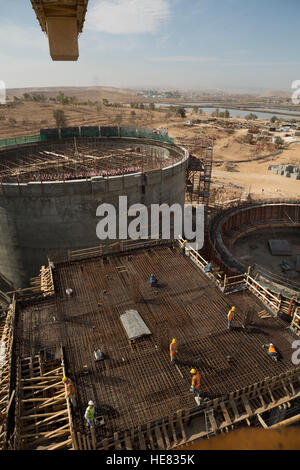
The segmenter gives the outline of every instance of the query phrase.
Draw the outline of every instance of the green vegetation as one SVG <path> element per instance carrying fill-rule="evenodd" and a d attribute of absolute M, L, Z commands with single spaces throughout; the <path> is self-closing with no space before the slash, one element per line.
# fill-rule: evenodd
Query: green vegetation
<path fill-rule="evenodd" d="M 14 118 L 10 117 L 8 121 L 9 125 L 11 126 L 15 126 L 17 124 L 17 120 Z"/>
<path fill-rule="evenodd" d="M 275 140 L 275 144 L 277 148 L 281 148 L 284 144 L 284 140 L 281 137 L 277 136 Z"/>
<path fill-rule="evenodd" d="M 274 123 L 279 120 L 276 116 L 273 116 L 270 120 L 271 123 Z"/>
<path fill-rule="evenodd" d="M 247 120 L 254 120 L 258 119 L 258 116 L 252 113 L 251 113 L 245 116 L 246 121 Z"/>
<path fill-rule="evenodd" d="M 66 126 L 67 122 L 67 119 L 64 111 L 60 109 L 55 109 L 53 113 L 53 116 L 56 122 L 56 126 L 59 128 Z"/>
<path fill-rule="evenodd" d="M 186 118 L 186 112 L 184 108 L 182 107 L 177 107 L 176 111 L 176 115 L 177 114 L 182 118 Z"/>

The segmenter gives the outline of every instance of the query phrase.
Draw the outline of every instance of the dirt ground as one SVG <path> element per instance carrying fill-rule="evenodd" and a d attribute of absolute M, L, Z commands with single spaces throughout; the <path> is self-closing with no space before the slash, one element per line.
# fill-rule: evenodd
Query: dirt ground
<path fill-rule="evenodd" d="M 272 164 L 300 164 L 300 144 L 293 144 L 279 156 L 258 161 L 245 162 L 258 156 L 271 153 L 268 146 L 260 148 L 242 141 L 248 131 L 242 128 L 246 124 L 245 120 L 236 118 L 212 120 L 210 115 L 196 115 L 188 112 L 186 118 L 181 118 L 171 114 L 165 109 L 152 111 L 148 109 L 132 109 L 129 103 L 141 100 L 133 91 L 108 88 L 100 88 L 90 87 L 83 91 L 73 88 L 49 89 L 44 92 L 48 99 L 56 97 L 60 89 L 67 96 L 76 96 L 80 100 L 91 101 L 87 104 L 67 105 L 63 106 L 52 101 L 41 103 L 22 100 L 14 103 L 9 107 L 0 106 L 0 138 L 38 134 L 41 127 L 55 127 L 55 121 L 52 114 L 55 109 L 64 109 L 68 126 L 83 125 L 121 125 L 142 126 L 155 128 L 160 127 L 168 128 L 170 137 L 174 137 L 177 141 L 188 139 L 214 138 L 214 158 L 212 192 L 212 201 L 217 203 L 239 198 L 246 198 L 250 192 L 252 199 L 289 198 L 300 198 L 300 181 L 293 180 L 271 173 L 267 168 Z M 122 107 L 103 106 L 102 101 L 104 97 L 111 103 L 122 103 Z M 201 122 L 190 128 L 184 125 L 187 119 L 197 119 Z M 14 96 L 22 97 L 24 90 L 10 90 L 10 99 Z M 227 164 L 244 159 L 245 163 Z M 260 120 L 255 122 L 263 124 L 264 120 Z M 11 117 L 17 122 L 12 122 Z"/>
<path fill-rule="evenodd" d="M 300 164 L 300 142 L 292 145 L 280 155 L 268 158 L 264 160 L 252 162 L 240 163 L 235 167 L 235 171 L 227 171 L 221 167 L 214 166 L 213 171 L 213 187 L 219 188 L 219 192 L 231 184 L 242 187 L 232 195 L 238 197 L 239 192 L 241 197 L 245 197 L 249 194 L 255 199 L 270 199 L 275 198 L 279 199 L 288 198 L 300 198 L 300 181 L 273 174 L 268 168 L 271 164 Z"/>

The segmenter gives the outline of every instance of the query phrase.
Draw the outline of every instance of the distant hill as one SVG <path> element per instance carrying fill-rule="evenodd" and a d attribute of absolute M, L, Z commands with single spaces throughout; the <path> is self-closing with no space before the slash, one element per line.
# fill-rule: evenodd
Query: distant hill
<path fill-rule="evenodd" d="M 264 98 L 262 97 L 269 98 L 274 97 L 283 98 L 287 98 L 291 97 L 292 92 L 277 90 L 271 90 L 273 91 L 269 91 L 263 94 L 259 95 L 259 97 Z"/>
<path fill-rule="evenodd" d="M 58 95 L 59 91 L 63 92 L 67 96 L 76 96 L 81 101 L 102 101 L 103 97 L 111 101 L 127 102 L 131 99 L 134 100 L 136 96 L 136 92 L 132 90 L 109 87 L 94 86 L 86 87 L 65 87 L 46 87 L 24 88 L 7 89 L 7 95 L 10 99 L 14 96 L 18 97 L 22 97 L 24 93 L 35 94 L 43 94 L 49 98 L 53 98 Z"/>

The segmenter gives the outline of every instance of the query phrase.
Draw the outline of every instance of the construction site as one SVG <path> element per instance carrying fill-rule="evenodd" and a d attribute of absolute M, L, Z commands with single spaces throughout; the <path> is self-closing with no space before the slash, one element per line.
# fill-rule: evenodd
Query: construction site
<path fill-rule="evenodd" d="M 148 206 L 152 204 L 184 204 L 185 192 L 185 174 L 188 161 L 188 151 L 172 144 L 172 139 L 153 133 L 152 129 L 105 127 L 101 127 L 101 134 L 99 138 L 99 127 L 62 129 L 58 139 L 58 130 L 42 130 L 36 142 L 6 146 L 0 150 L 1 167 L 1 204 L 4 210 L 1 224 L 0 263 L 0 271 L 6 278 L 10 279 L 17 288 L 27 286 L 29 278 L 35 276 L 41 265 L 46 263 L 48 254 L 52 252 L 93 247 L 99 243 L 95 228 L 99 219 L 96 214 L 98 206 L 103 203 L 119 206 L 119 196 L 127 196 L 128 206 L 139 203 Z"/>
<path fill-rule="evenodd" d="M 241 429 L 258 429 L 271 430 L 298 422 L 300 418 L 300 367 L 293 358 L 293 342 L 299 338 L 300 307 L 297 244 L 300 222 L 299 201 L 250 201 L 223 208 L 210 203 L 210 189 L 212 178 L 213 142 L 201 140 L 171 142 L 169 138 L 137 128 L 108 127 L 88 130 L 99 136 L 87 137 L 81 128 L 65 129 L 65 133 L 41 130 L 39 141 L 5 146 L 1 152 L 1 228 L 4 242 L 0 246 L 1 279 L 0 356 L 0 445 L 3 450 L 147 450 L 177 449 Z M 126 195 L 132 204 L 172 203 L 205 205 L 205 243 L 199 252 L 182 238 L 160 239 L 118 240 L 103 243 L 96 239 L 96 209 L 99 202 L 115 203 L 120 195 Z M 199 370 L 201 400 L 191 390 L 191 369 Z M 90 400 L 95 406 L 95 426 L 87 427 L 84 412 Z M 63 377 L 70 378 L 75 388 L 75 403 L 67 392 Z M 265 345 L 275 344 L 280 358 L 275 362 L 268 354 Z M 175 362 L 170 361 L 170 343 L 176 337 L 178 348 Z M 236 310 L 231 330 L 227 326 L 227 314 L 234 305 Z M 153 273 L 159 281 L 153 287 L 149 280 Z M 280 272 L 280 263 L 287 263 L 290 268 Z M 246 241 L 255 231 L 257 241 Z M 15 234 L 22 232 L 22 242 Z"/>

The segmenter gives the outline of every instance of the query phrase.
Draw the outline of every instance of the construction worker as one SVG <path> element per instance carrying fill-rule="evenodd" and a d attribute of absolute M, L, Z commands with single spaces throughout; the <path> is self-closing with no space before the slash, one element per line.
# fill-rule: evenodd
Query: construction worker
<path fill-rule="evenodd" d="M 213 268 L 213 264 L 212 263 L 208 263 L 205 267 L 205 273 L 211 273 Z"/>
<path fill-rule="evenodd" d="M 65 377 L 64 376 L 62 380 L 66 387 L 66 398 L 68 397 L 74 409 L 76 408 L 76 404 L 75 389 L 74 385 L 71 379 Z"/>
<path fill-rule="evenodd" d="M 181 247 L 181 254 L 184 256 L 186 254 L 186 250 L 187 240 L 184 240 L 184 241 Z"/>
<path fill-rule="evenodd" d="M 274 343 L 269 343 L 271 344 L 267 344 L 266 346 L 268 349 L 268 353 L 271 357 L 273 359 L 277 362 L 277 361 L 279 357 L 279 356 L 278 352 L 273 344 Z"/>
<path fill-rule="evenodd" d="M 95 426 L 95 409 L 93 401 L 90 400 L 88 403 L 88 407 L 86 409 L 84 417 L 85 417 L 87 427 L 90 428 L 88 427 L 94 428 Z"/>
<path fill-rule="evenodd" d="M 174 362 L 175 358 L 175 354 L 177 353 L 177 343 L 175 338 L 173 338 L 171 343 L 170 346 L 170 357 L 171 363 Z"/>
<path fill-rule="evenodd" d="M 154 274 L 151 274 L 149 284 L 150 282 L 150 286 L 153 287 L 157 285 L 158 281 L 159 280 L 155 278 Z"/>
<path fill-rule="evenodd" d="M 234 318 L 234 313 L 236 309 L 234 306 L 230 309 L 230 310 L 227 315 L 228 321 L 228 330 L 231 330 L 231 324 Z"/>
<path fill-rule="evenodd" d="M 191 391 L 197 395 L 199 398 L 200 396 L 200 376 L 199 372 L 194 369 L 191 369 L 190 372 L 192 374 L 192 378 Z"/>

